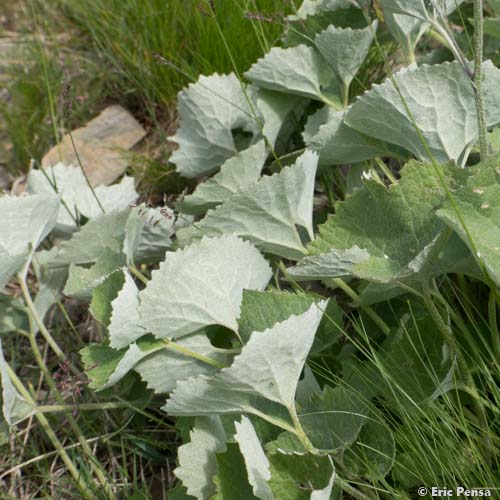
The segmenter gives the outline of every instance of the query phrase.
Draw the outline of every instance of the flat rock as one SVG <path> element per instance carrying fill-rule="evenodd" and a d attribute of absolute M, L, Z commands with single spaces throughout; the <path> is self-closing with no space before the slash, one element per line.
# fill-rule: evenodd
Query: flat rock
<path fill-rule="evenodd" d="M 110 184 L 124 173 L 128 165 L 128 161 L 124 154 L 124 150 L 130 149 L 140 141 L 147 133 L 129 112 L 122 107 L 117 105 L 108 107 L 83 127 L 72 131 L 72 135 L 80 161 L 90 180 L 93 185 Z M 61 162 L 68 164 L 78 165 L 78 159 L 69 134 L 66 134 L 60 143 L 49 150 L 42 160 L 42 167 L 46 168 Z"/>

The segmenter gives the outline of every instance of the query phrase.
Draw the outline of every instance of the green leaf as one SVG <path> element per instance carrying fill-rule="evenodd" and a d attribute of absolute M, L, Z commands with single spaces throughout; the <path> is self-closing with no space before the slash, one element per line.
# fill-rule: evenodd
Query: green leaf
<path fill-rule="evenodd" d="M 271 478 L 269 483 L 275 499 L 284 500 L 329 500 L 330 498 L 335 476 L 335 470 L 330 458 L 325 456 L 307 455 L 300 456 L 275 453 L 268 456 L 270 462 Z"/>
<path fill-rule="evenodd" d="M 393 433 L 383 424 L 372 420 L 363 425 L 359 436 L 356 442 L 342 454 L 342 463 L 350 473 L 362 477 L 366 477 L 374 481 L 379 480 L 387 475 L 394 463 L 395 457 L 395 443 Z"/>
<path fill-rule="evenodd" d="M 297 387 L 296 396 L 296 400 L 297 404 L 303 407 L 307 405 L 310 399 L 313 394 L 321 392 L 321 387 L 318 382 L 313 372 L 309 366 L 305 365 L 304 369 L 303 378 L 299 382 Z"/>
<path fill-rule="evenodd" d="M 454 373 L 456 363 L 452 354 L 435 331 L 437 326 L 427 312 L 411 306 L 402 316 L 399 327 L 394 336 L 388 339 L 378 351 L 376 360 L 372 360 L 363 365 L 349 363 L 344 369 L 343 379 L 348 386 L 361 393 L 367 398 L 371 398 L 378 394 L 386 399 L 394 410 L 419 408 L 424 404 L 437 398 L 454 387 Z"/>
<path fill-rule="evenodd" d="M 62 243 L 58 257 L 53 259 L 49 266 L 59 268 L 70 265 L 69 277 L 64 291 L 67 295 L 84 300 L 90 299 L 94 288 L 104 282 L 107 277 L 124 266 L 150 261 L 154 258 L 162 257 L 171 243 L 170 236 L 175 229 L 173 217 L 168 209 L 149 209 L 143 206 L 107 213 L 90 220 L 68 240 Z"/>
<path fill-rule="evenodd" d="M 111 186 L 98 186 L 91 189 L 80 167 L 58 163 L 54 166 L 41 170 L 32 170 L 28 177 L 27 186 L 29 192 L 37 194 L 52 194 L 59 193 L 61 197 L 61 205 L 57 219 L 56 229 L 62 232 L 71 232 L 77 228 L 77 222 L 81 216 L 90 219 L 100 216 L 105 212 L 124 209 L 137 200 L 138 194 L 135 190 L 133 177 L 124 176 L 120 182 Z"/>
<path fill-rule="evenodd" d="M 55 195 L 36 195 L 19 197 L 5 196 L 0 196 L 0 243 L 0 290 L 4 287 L 14 274 L 20 270 L 29 260 L 38 246 L 54 227 L 59 209 L 59 197 Z"/>
<path fill-rule="evenodd" d="M 258 416 L 262 416 L 262 399 L 271 401 L 289 408 L 293 407 L 295 394 L 300 375 L 322 316 L 321 310 L 327 305 L 323 303 L 318 306 L 312 305 L 308 311 L 298 316 L 293 316 L 269 329 L 262 332 L 254 332 L 231 366 L 222 370 L 211 378 L 203 375 L 179 382 L 167 403 L 165 409 L 170 415 L 213 415 L 229 413 L 252 413 Z"/>
<path fill-rule="evenodd" d="M 294 96 L 260 88 L 255 88 L 255 98 L 256 104 L 263 118 L 263 124 L 262 133 L 271 147 L 277 147 L 280 143 L 280 135 L 289 123 L 291 121 L 290 116 L 296 109 L 300 109 L 300 104 L 306 100 L 298 96 Z"/>
<path fill-rule="evenodd" d="M 2 409 L 3 417 L 10 427 L 22 421 L 35 413 L 35 408 L 26 401 L 17 391 L 14 386 L 8 373 L 7 363 L 4 357 L 1 340 L 0 341 L 0 384 L 2 388 Z"/>
<path fill-rule="evenodd" d="M 125 274 L 121 272 L 116 272 L 108 276 L 103 283 L 95 288 L 92 293 L 92 299 L 89 310 L 94 318 L 105 326 L 109 326 L 112 312 L 113 311 L 112 302 L 117 296 L 124 285 L 125 279 Z"/>
<path fill-rule="evenodd" d="M 326 384 L 321 394 L 313 394 L 307 404 L 300 410 L 299 417 L 304 430 L 314 446 L 318 449 L 330 452 L 337 452 L 345 449 L 352 445 L 358 437 L 361 428 L 368 420 L 368 403 L 361 395 L 342 386 L 332 388 Z"/>
<path fill-rule="evenodd" d="M 155 262 L 163 258 L 167 249 L 171 246 L 172 242 L 171 238 L 180 222 L 175 220 L 174 211 L 167 207 L 155 208 L 150 208 L 142 204 L 131 210 L 124 227 L 123 251 L 127 257 L 127 264 L 135 264 Z"/>
<path fill-rule="evenodd" d="M 164 345 L 161 350 L 153 351 L 158 344 L 158 340 L 149 347 L 144 341 L 137 342 L 145 354 L 133 365 L 134 369 L 147 384 L 148 388 L 152 389 L 157 393 L 169 393 L 174 390 L 177 382 L 201 374 L 210 375 L 218 371 L 216 367 L 207 363 L 189 356 L 170 350 Z M 215 348 L 210 342 L 204 331 L 184 337 L 175 343 L 197 354 L 211 359 L 223 365 L 230 365 L 233 355 L 222 349 Z"/>
<path fill-rule="evenodd" d="M 401 70 L 393 76 L 412 116 L 409 115 L 391 80 L 386 81 L 380 85 L 375 85 L 352 105 L 345 118 L 345 123 L 360 132 L 384 141 L 398 145 L 413 153 L 419 159 L 429 159 L 427 152 L 421 141 L 411 117 L 419 129 L 433 156 L 438 162 L 453 160 L 461 162 L 467 157 L 469 148 L 478 140 L 478 128 L 474 92 L 470 80 L 458 62 Z M 500 123 L 500 96 L 496 89 L 500 86 L 500 71 L 489 61 L 483 63 L 484 80 L 483 87 L 485 99 L 486 123 L 489 128 Z"/>
<path fill-rule="evenodd" d="M 437 213 L 438 217 L 453 229 L 462 239 L 469 248 L 475 259 L 482 263 L 491 279 L 500 287 L 500 170 L 498 166 L 499 154 L 497 156 L 487 160 L 475 169 L 475 175 L 470 179 L 469 183 L 458 192 L 453 192 L 454 204 L 448 202 Z"/>
<path fill-rule="evenodd" d="M 334 26 L 330 26 L 315 37 L 315 45 L 319 51 L 328 63 L 343 86 L 344 92 L 344 102 L 348 101 L 348 90 L 352 81 L 367 55 L 373 40 L 378 24 L 375 20 L 372 25 L 360 30 L 338 28 Z"/>
<path fill-rule="evenodd" d="M 246 342 L 250 339 L 252 332 L 257 331 L 261 332 L 272 327 L 277 323 L 284 321 L 293 314 L 298 315 L 305 312 L 316 302 L 314 296 L 303 293 L 297 294 L 286 291 L 271 291 L 261 292 L 244 290 L 243 295 L 243 299 L 241 307 L 241 315 L 238 321 L 239 327 L 239 333 L 243 341 Z"/>
<path fill-rule="evenodd" d="M 419 40 L 428 28 L 429 24 L 421 19 L 395 9 L 395 5 L 393 0 L 380 0 L 380 5 L 383 11 L 385 24 L 390 32 L 403 49 L 407 56 L 412 56 Z"/>
<path fill-rule="evenodd" d="M 318 152 L 320 165 L 355 163 L 383 155 L 392 155 L 387 145 L 379 141 L 364 135 L 344 124 L 345 112 L 334 110 L 330 107 L 326 106 L 310 117 L 307 123 L 304 133 L 304 140 L 310 148 Z"/>
<path fill-rule="evenodd" d="M 106 249 L 112 252 L 122 254 L 128 263 L 136 263 L 147 262 L 154 257 L 162 257 L 171 243 L 170 237 L 174 229 L 174 221 L 171 209 L 153 209 L 141 205 L 134 208 L 106 213 L 89 221 L 67 241 L 63 242 L 59 256 L 54 264 L 59 267 L 71 264 L 81 265 L 95 263 Z"/>
<path fill-rule="evenodd" d="M 336 204 L 336 214 L 320 227 L 318 236 L 309 248 L 311 256 L 304 259 L 295 267 L 287 270 L 294 279 L 319 279 L 329 277 L 355 276 L 372 282 L 396 285 L 406 281 L 427 279 L 430 273 L 436 274 L 448 272 L 453 262 L 441 262 L 441 268 L 426 265 L 434 257 L 434 250 L 439 251 L 439 238 L 445 226 L 435 216 L 435 209 L 443 205 L 446 199 L 446 193 L 432 165 L 411 161 L 402 169 L 400 182 L 387 188 L 378 182 L 367 180 L 363 188 L 358 189 L 343 202 Z M 463 183 L 469 173 L 449 163 L 441 165 L 442 175 L 446 178 L 449 189 L 455 189 Z"/>
<path fill-rule="evenodd" d="M 239 129 L 252 135 L 254 139 L 259 133 L 257 122 L 258 117 L 254 115 L 245 94 L 246 88 L 234 74 L 224 75 L 214 74 L 210 76 L 201 76 L 196 83 L 189 85 L 187 89 L 180 92 L 178 96 L 178 105 L 180 117 L 180 127 L 176 134 L 168 139 L 180 145 L 178 149 L 172 153 L 170 161 L 175 164 L 178 172 L 183 176 L 192 178 L 216 171 L 225 161 L 238 153 L 233 136 L 234 130 Z"/>
<path fill-rule="evenodd" d="M 130 214 L 130 210 L 123 210 L 110 212 L 88 221 L 85 225 L 68 240 L 62 243 L 60 253 L 53 265 L 57 265 L 59 267 L 71 264 L 80 265 L 85 265 L 95 263 L 104 252 L 113 253 L 122 253 L 124 238 L 124 231 L 125 225 Z"/>
<path fill-rule="evenodd" d="M 437 11 L 441 14 L 446 15 L 452 12 L 461 4 L 463 0 L 442 0 L 438 3 L 430 2 L 427 0 L 393 0 L 386 5 L 386 10 L 408 16 L 412 16 L 421 20 L 428 20 L 435 17 L 435 11 Z M 426 5 L 432 6 L 434 8 L 430 9 Z"/>
<path fill-rule="evenodd" d="M 241 314 L 238 321 L 240 338 L 246 343 L 253 331 L 263 331 L 288 318 L 293 314 L 297 315 L 306 312 L 312 304 L 320 302 L 319 298 L 311 294 L 303 293 L 291 293 L 287 291 L 269 291 L 263 292 L 244 290 L 241 308 Z M 342 333 L 342 312 L 332 297 L 328 302 L 324 315 L 319 326 L 311 352 L 319 352 L 337 341 Z"/>
<path fill-rule="evenodd" d="M 341 9 L 345 9 L 353 4 L 348 0 L 304 0 L 301 5 L 297 12 L 297 16 L 301 19 L 305 19 L 309 16 L 315 15 L 325 11 L 335 11 Z"/>
<path fill-rule="evenodd" d="M 210 325 L 221 325 L 237 333 L 237 320 L 239 316 L 243 289 L 264 289 L 273 274 L 268 264 L 256 248 L 234 236 L 225 236 L 220 238 L 204 238 L 200 241 L 174 253 L 169 253 L 158 269 L 152 273 L 152 278 L 145 289 L 139 293 L 140 305 L 141 325 L 158 338 L 178 338 Z"/>
<path fill-rule="evenodd" d="M 8 250 L 7 250 L 0 246 L 0 289 L 3 289 L 5 285 L 9 282 L 13 275 L 21 269 L 25 263 L 29 258 L 29 253 L 27 249 L 25 252 L 14 255 L 9 254 Z"/>
<path fill-rule="evenodd" d="M 18 330 L 29 331 L 29 322 L 26 307 L 20 298 L 16 298 L 6 294 L 0 293 L 0 335 L 12 332 L 17 332 Z"/>
<path fill-rule="evenodd" d="M 253 495 L 251 486 L 248 481 L 246 468 L 240 450 L 236 444 L 228 444 L 226 453 L 220 453 L 216 455 L 218 468 L 218 473 L 214 479 L 217 486 L 217 494 L 212 497 L 212 500 L 224 500 L 237 498 L 243 500 L 254 500 L 258 498 Z"/>
<path fill-rule="evenodd" d="M 435 399 L 454 387 L 453 373 L 455 369 L 455 363 L 454 356 L 436 333 L 436 324 L 427 313 L 413 310 L 410 315 L 402 318 L 400 329 L 382 361 L 386 382 L 384 391 L 387 397 L 391 397 L 391 383 L 399 388 L 396 393 L 401 404 L 411 407 Z"/>
<path fill-rule="evenodd" d="M 95 344 L 91 344 L 80 350 L 80 354 L 86 373 L 90 380 L 89 388 L 99 390 L 105 386 L 125 353 L 116 350 L 104 345 Z"/>
<path fill-rule="evenodd" d="M 117 253 L 108 248 L 104 247 L 100 255 L 94 264 L 89 268 L 77 266 L 72 263 L 69 267 L 69 275 L 64 290 L 65 295 L 81 300 L 91 300 L 93 289 L 100 285 L 113 273 L 118 269 L 125 265 L 125 258 L 124 254 Z"/>
<path fill-rule="evenodd" d="M 191 497 L 193 496 L 187 494 L 187 490 L 186 489 L 182 484 L 183 483 L 178 482 L 175 486 L 174 488 L 170 488 L 168 491 L 168 499 L 171 500 L 191 500 L 195 497 Z"/>
<path fill-rule="evenodd" d="M 124 271 L 124 276 L 123 285 L 111 303 L 111 314 L 108 328 L 111 348 L 119 349 L 127 346 L 147 333 L 140 324 L 139 303 L 139 290 L 133 279 L 127 271 Z M 122 273 L 114 273 L 120 275 Z"/>
<path fill-rule="evenodd" d="M 209 209 L 217 206 L 230 197 L 240 189 L 255 183 L 260 177 L 267 155 L 265 142 L 262 140 L 247 149 L 226 160 L 217 174 L 205 182 L 198 185 L 193 194 L 187 196 L 176 205 L 181 212 L 194 215 L 202 214 Z"/>
<path fill-rule="evenodd" d="M 294 47 L 284 49 L 279 47 L 274 47 L 262 58 L 252 65 L 250 69 L 245 73 L 245 77 L 258 86 L 267 89 L 297 95 L 314 99 L 323 100 L 323 87 L 331 80 L 332 75 L 321 55 L 314 48 L 304 45 L 298 45 Z"/>
<path fill-rule="evenodd" d="M 429 15 L 426 8 L 425 3 L 426 0 L 392 0 L 389 11 L 403 15 L 410 16 L 418 19 L 422 21 L 426 21 Z"/>
<path fill-rule="evenodd" d="M 227 449 L 226 442 L 226 434 L 218 417 L 204 417 L 202 418 L 197 418 L 194 429 L 190 433 L 190 442 L 183 445 L 178 448 L 178 458 L 179 466 L 174 470 L 174 474 L 180 479 L 187 490 L 188 494 L 201 500 L 205 500 L 215 493 L 216 489 L 212 479 L 218 472 L 217 458 L 216 453 L 221 453 Z"/>
<path fill-rule="evenodd" d="M 261 178 L 257 183 L 239 191 L 217 208 L 208 212 L 205 218 L 189 231 L 179 230 L 177 234 L 182 242 L 203 236 L 218 236 L 226 234 L 234 234 L 249 240 L 264 251 L 292 259 L 298 259 L 306 253 L 298 226 L 304 229 L 310 239 L 314 237 L 312 225 L 312 215 L 315 173 L 317 165 L 317 155 L 313 152 L 307 151 L 297 159 L 293 166 L 284 168 L 279 173 Z"/>
<path fill-rule="evenodd" d="M 60 300 L 62 296 L 62 292 L 68 275 L 66 268 L 52 268 L 51 264 L 58 260 L 59 255 L 59 251 L 58 247 L 53 247 L 49 250 L 42 250 L 35 253 L 32 260 L 33 267 L 38 283 L 38 291 L 34 300 L 34 304 L 37 312 L 43 320 L 50 309 L 50 308 Z M 38 325 L 34 324 L 35 331 L 38 331 Z"/>
<path fill-rule="evenodd" d="M 314 46 L 314 36 L 330 26 L 342 28 L 361 29 L 367 27 L 367 22 L 363 12 L 359 7 L 364 8 L 363 2 L 368 0 L 358 0 L 356 3 L 350 0 L 315 0 L 309 1 L 307 0 L 302 3 L 296 14 L 289 15 L 287 18 L 287 27 L 283 39 L 287 47 L 303 44 Z"/>
<path fill-rule="evenodd" d="M 249 483 L 252 487 L 254 496 L 262 500 L 273 500 L 273 495 L 268 483 L 271 477 L 269 466 L 269 462 L 265 454 L 256 432 L 250 420 L 246 417 L 242 415 L 241 422 L 235 422 L 236 431 L 235 438 L 238 444 L 245 463 Z"/>
<path fill-rule="evenodd" d="M 496 14 L 500 14 L 500 0 L 488 0 L 489 5 L 492 7 Z"/>
<path fill-rule="evenodd" d="M 157 393 L 168 393 L 173 390 L 177 382 L 199 374 L 211 374 L 217 372 L 218 368 L 186 354 L 180 353 L 169 347 L 168 342 L 157 340 L 148 335 L 129 345 L 127 349 L 116 350 L 104 345 L 93 345 L 83 349 L 81 353 L 89 377 L 93 380 L 91 388 L 98 390 L 106 389 L 117 383 L 131 371 L 136 371 L 147 384 L 148 388 L 153 390 Z M 232 359 L 232 355 L 221 349 L 214 348 L 203 331 L 183 338 L 176 343 L 179 347 L 187 349 L 196 355 L 203 356 L 223 365 L 229 365 Z"/>

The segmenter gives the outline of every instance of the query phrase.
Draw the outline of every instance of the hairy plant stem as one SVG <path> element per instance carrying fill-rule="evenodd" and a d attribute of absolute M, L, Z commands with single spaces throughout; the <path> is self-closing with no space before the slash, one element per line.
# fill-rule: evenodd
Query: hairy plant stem
<path fill-rule="evenodd" d="M 24 386 L 13 370 L 7 364 L 7 369 L 10 377 L 14 385 L 20 394 L 35 410 L 35 416 L 63 462 L 74 480 L 83 497 L 91 500 L 95 497 L 88 492 L 88 486 L 84 481 L 76 466 L 57 437 L 49 422 L 43 413 L 39 412 L 36 403 L 29 392 Z"/>
<path fill-rule="evenodd" d="M 418 126 L 406 100 L 402 94 L 401 90 L 395 79 L 386 55 L 379 42 L 375 32 L 374 32 L 374 40 L 377 47 L 384 60 L 384 65 L 387 71 L 388 76 L 396 91 L 423 147 L 428 157 L 445 192 L 447 198 L 450 202 L 455 213 L 471 247 L 472 252 L 475 257 L 478 253 L 476 245 L 453 195 L 448 185 L 440 166 L 433 155 L 427 142 L 422 132 Z M 463 56 L 454 39 L 448 32 L 446 28 L 444 28 L 436 21 L 428 20 L 447 40 L 451 38 L 451 44 L 459 49 L 455 55 L 462 65 L 469 78 L 473 76 L 470 70 L 468 62 Z M 491 283 L 491 279 L 487 270 L 483 262 L 479 258 L 478 263 L 488 283 Z"/>
<path fill-rule="evenodd" d="M 483 0 L 474 0 L 474 26 L 475 30 L 474 37 L 474 80 L 473 84 L 475 97 L 479 134 L 479 140 L 481 160 L 485 160 L 489 153 L 488 148 L 487 130 L 484 105 L 484 98 L 482 90 L 482 86 L 483 38 Z"/>

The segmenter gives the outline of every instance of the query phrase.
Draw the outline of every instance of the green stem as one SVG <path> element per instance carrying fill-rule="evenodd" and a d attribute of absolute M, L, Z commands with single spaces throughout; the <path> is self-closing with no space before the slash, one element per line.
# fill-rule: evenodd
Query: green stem
<path fill-rule="evenodd" d="M 342 111 L 337 104 L 332 101 L 322 94 L 320 94 L 320 97 L 323 102 L 331 107 L 336 111 Z"/>
<path fill-rule="evenodd" d="M 78 411 L 105 411 L 115 409 L 131 408 L 130 403 L 112 402 L 104 402 L 102 403 L 80 403 L 77 407 Z M 39 412 L 44 413 L 72 413 L 76 408 L 72 405 L 60 404 L 55 405 L 39 405 L 37 408 Z"/>
<path fill-rule="evenodd" d="M 408 63 L 410 66 L 416 62 L 415 54 L 414 50 L 410 48 L 410 50 L 406 53 Z"/>
<path fill-rule="evenodd" d="M 481 160 L 485 160 L 488 155 L 488 147 L 487 130 L 484 105 L 484 98 L 482 90 L 482 81 L 483 77 L 482 72 L 483 48 L 483 0 L 474 0 L 474 25 L 475 29 L 474 38 L 474 88 L 479 134 L 479 140 Z"/>
<path fill-rule="evenodd" d="M 335 480 L 336 483 L 339 484 L 340 488 L 344 491 L 349 495 L 356 499 L 361 500 L 374 500 L 375 497 L 367 495 L 368 494 L 363 493 L 352 486 L 347 481 L 336 475 Z"/>
<path fill-rule="evenodd" d="M 198 360 L 210 365 L 221 370 L 227 366 L 209 357 L 200 354 L 176 343 L 171 341 L 167 339 L 162 339 L 164 343 L 166 348 L 174 352 L 180 353 Z"/>
<path fill-rule="evenodd" d="M 58 357 L 58 358 L 65 361 L 65 356 L 64 354 L 44 324 L 37 311 L 28 289 L 26 281 L 24 277 L 19 274 L 17 276 L 21 288 L 22 294 L 29 311 L 29 317 L 36 322 L 37 325 L 40 332 L 51 348 Z"/>
<path fill-rule="evenodd" d="M 92 500 L 94 498 L 88 491 L 88 486 L 84 481 L 76 466 L 57 437 L 45 415 L 38 411 L 36 403 L 19 379 L 14 371 L 7 365 L 9 376 L 18 391 L 21 395 L 36 411 L 35 416 L 51 442 L 58 454 L 61 458 L 76 483 L 78 488 L 85 498 Z"/>
<path fill-rule="evenodd" d="M 397 184 L 397 180 L 385 163 L 378 157 L 375 157 L 375 161 L 378 166 L 390 181 L 393 184 Z"/>
<path fill-rule="evenodd" d="M 148 278 L 140 271 L 139 270 L 135 265 L 131 265 L 130 267 L 129 265 L 129 269 L 133 275 L 137 277 L 143 284 L 147 285 L 149 282 Z"/>
<path fill-rule="evenodd" d="M 430 37 L 438 42 L 449 50 L 453 52 L 453 50 L 448 41 L 448 40 L 443 37 L 439 31 L 438 31 L 434 28 L 430 28 L 427 33 Z"/>
<path fill-rule="evenodd" d="M 369 306 L 359 306 L 379 327 L 385 335 L 390 335 L 390 328 L 380 316 Z M 359 303 L 360 297 L 345 281 L 340 278 L 334 278 L 333 280 L 335 284 L 345 292 L 350 298 Z"/>
<path fill-rule="evenodd" d="M 343 87 L 342 91 L 343 95 L 343 101 L 344 109 L 346 112 L 349 106 L 349 85 L 344 84 Z"/>
<path fill-rule="evenodd" d="M 265 413 L 259 411 L 254 408 L 252 413 L 259 417 L 275 426 L 293 434 L 295 434 L 295 428 L 286 422 L 280 419 L 270 416 Z"/>
<path fill-rule="evenodd" d="M 310 453 L 314 454 L 318 454 L 318 451 L 311 442 L 303 429 L 296 411 L 295 404 L 291 407 L 287 408 L 293 424 L 295 434 L 302 444 L 306 450 Z"/>

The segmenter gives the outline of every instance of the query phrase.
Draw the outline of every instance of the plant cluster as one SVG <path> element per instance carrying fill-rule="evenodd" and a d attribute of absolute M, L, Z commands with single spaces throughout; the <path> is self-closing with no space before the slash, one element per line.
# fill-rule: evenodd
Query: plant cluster
<path fill-rule="evenodd" d="M 123 402 L 138 383 L 147 388 L 142 404 L 162 398 L 162 410 L 175 419 L 181 440 L 175 472 L 179 482 L 168 498 L 260 499 L 411 498 L 419 485 L 468 480 L 491 486 L 498 472 L 498 442 L 494 428 L 498 413 L 498 391 L 495 382 L 500 352 L 497 313 L 500 302 L 500 160 L 498 134 L 500 119 L 500 71 L 497 64 L 500 4 L 491 0 L 486 21 L 481 0 L 469 5 L 458 0 L 378 0 L 306 0 L 288 21 L 282 43 L 252 65 L 241 80 L 236 74 L 202 76 L 179 94 L 180 129 L 169 139 L 178 145 L 170 159 L 181 176 L 196 180 L 195 190 L 179 198 L 173 207 L 152 207 L 140 202 L 130 177 L 113 186 L 91 188 L 80 168 L 61 165 L 29 173 L 27 197 L 0 197 L 0 287 L 16 276 L 24 298 L 6 301 L 3 330 L 25 333 L 59 407 L 65 405 L 39 353 L 36 338 L 40 333 L 57 356 L 65 357 L 44 322 L 47 310 L 64 295 L 90 304 L 90 312 L 105 333 L 107 341 L 85 347 L 80 353 L 93 389 Z M 28 389 L 6 362 L 0 349 L 3 415 L 8 427 L 35 415 L 85 496 L 93 496 Z M 105 495 L 113 496 L 98 465 L 92 470 Z M 446 453 L 458 455 L 449 470 L 440 469 L 439 461 Z M 29 286 L 33 268 L 38 292 L 33 300 Z M 458 18 L 468 25 L 462 34 L 452 29 Z M 78 422 L 69 415 L 68 421 L 78 433 Z M 52 248 L 40 249 L 41 244 L 57 242 Z"/>

